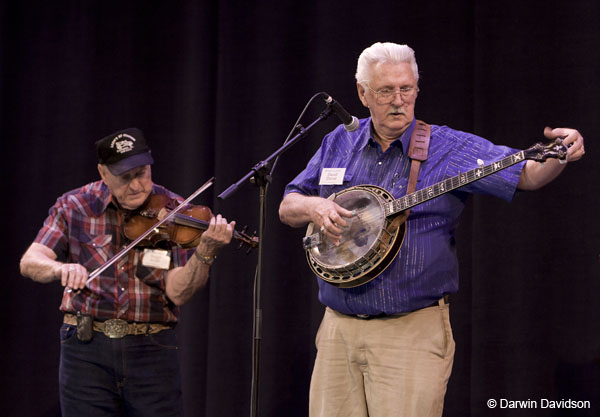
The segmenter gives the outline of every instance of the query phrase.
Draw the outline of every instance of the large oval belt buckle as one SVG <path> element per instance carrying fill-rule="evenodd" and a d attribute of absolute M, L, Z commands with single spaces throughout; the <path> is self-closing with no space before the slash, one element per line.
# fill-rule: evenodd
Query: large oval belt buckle
<path fill-rule="evenodd" d="M 128 334 L 128 323 L 121 319 L 108 319 L 103 324 L 103 332 L 107 337 L 112 338 L 122 338 Z"/>

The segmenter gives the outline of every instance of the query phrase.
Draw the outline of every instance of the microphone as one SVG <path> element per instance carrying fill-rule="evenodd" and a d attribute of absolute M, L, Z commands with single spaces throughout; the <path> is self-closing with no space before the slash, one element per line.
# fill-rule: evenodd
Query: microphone
<path fill-rule="evenodd" d="M 327 104 L 341 121 L 344 125 L 344 128 L 349 132 L 355 131 L 359 126 L 359 121 L 356 117 L 351 115 L 344 109 L 340 103 L 335 100 L 330 96 L 328 94 L 324 93 L 326 96 L 325 101 Z"/>

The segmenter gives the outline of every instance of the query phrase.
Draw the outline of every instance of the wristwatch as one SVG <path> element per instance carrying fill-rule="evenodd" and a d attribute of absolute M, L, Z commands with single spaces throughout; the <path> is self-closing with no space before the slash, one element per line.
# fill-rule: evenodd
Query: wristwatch
<path fill-rule="evenodd" d="M 195 251 L 194 254 L 197 259 L 201 262 L 207 265 L 211 265 L 214 261 L 216 259 L 216 255 L 208 256 L 201 255 L 198 251 Z"/>

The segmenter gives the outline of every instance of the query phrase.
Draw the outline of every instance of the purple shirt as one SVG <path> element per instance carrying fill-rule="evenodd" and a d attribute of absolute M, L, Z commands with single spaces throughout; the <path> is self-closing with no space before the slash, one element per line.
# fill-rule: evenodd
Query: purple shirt
<path fill-rule="evenodd" d="M 406 224 L 406 235 L 400 251 L 389 267 L 372 281 L 354 288 L 339 288 L 318 278 L 320 302 L 343 314 L 391 314 L 413 311 L 428 306 L 446 294 L 455 293 L 458 289 L 458 264 L 455 248 L 455 230 L 469 192 L 493 195 L 508 201 L 514 197 L 524 163 L 519 163 L 412 208 Z M 303 171 L 286 187 L 285 194 L 292 192 L 325 197 L 354 185 L 371 184 L 383 187 L 396 198 L 405 196 L 410 168 L 410 159 L 406 156 L 415 122 L 384 153 L 371 134 L 371 118 L 360 120 L 360 128 L 353 132 L 348 132 L 340 125 L 325 137 L 321 146 Z M 481 137 L 442 126 L 431 125 L 431 135 L 428 159 L 421 164 L 417 189 L 418 190 L 478 167 L 478 158 L 488 165 L 518 151 L 507 147 L 495 145 Z M 318 185 L 322 168 L 345 168 L 344 185 Z"/>

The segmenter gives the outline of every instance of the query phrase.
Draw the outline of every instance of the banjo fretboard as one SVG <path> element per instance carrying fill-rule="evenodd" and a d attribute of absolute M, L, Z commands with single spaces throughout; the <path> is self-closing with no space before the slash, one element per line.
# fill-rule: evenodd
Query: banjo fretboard
<path fill-rule="evenodd" d="M 429 200 L 478 180 L 516 164 L 526 159 L 523 150 L 485 166 L 480 166 L 467 172 L 446 179 L 428 187 L 421 189 L 390 202 L 385 205 L 385 215 L 390 216 L 420 204 Z"/>

